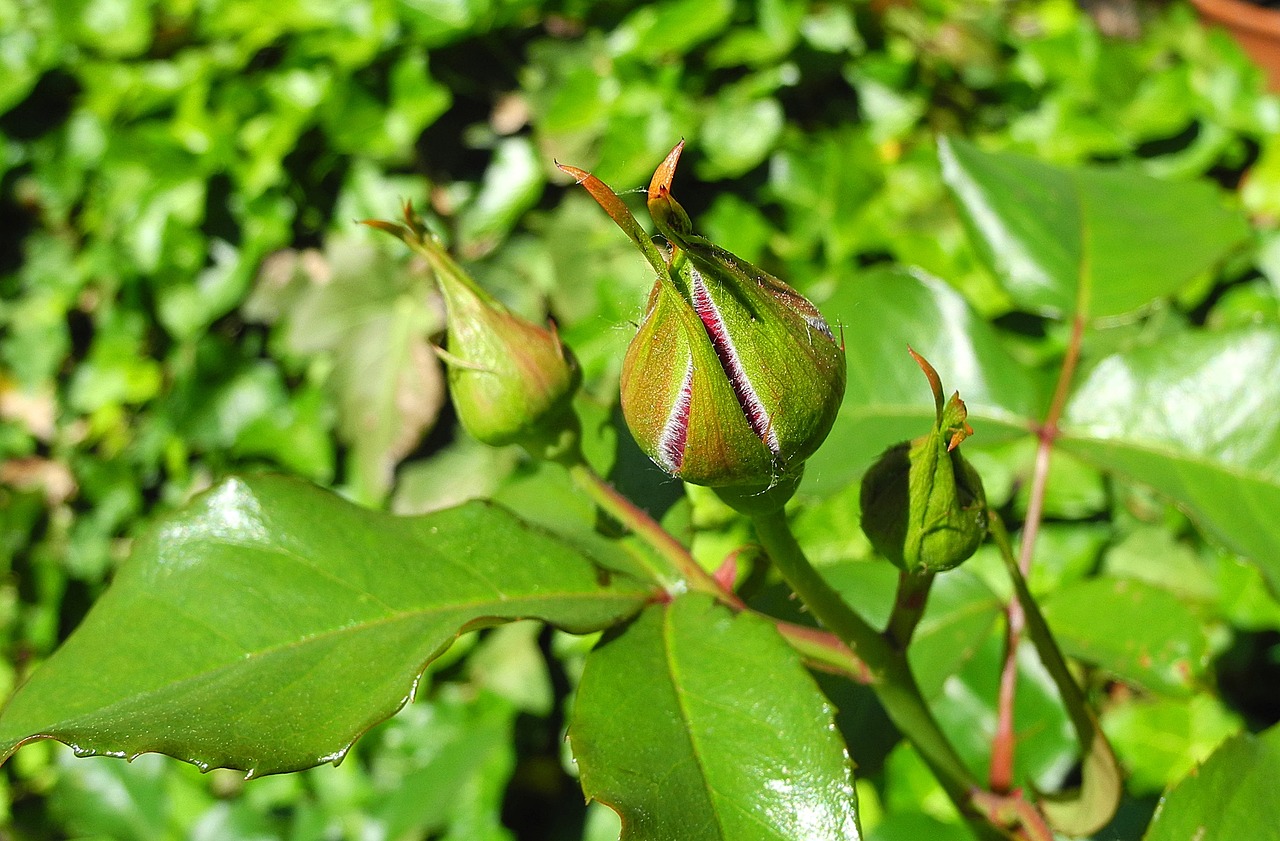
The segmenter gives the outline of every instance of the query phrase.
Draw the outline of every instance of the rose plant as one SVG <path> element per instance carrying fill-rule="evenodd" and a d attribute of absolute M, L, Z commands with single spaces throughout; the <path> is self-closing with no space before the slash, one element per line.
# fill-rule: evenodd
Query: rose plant
<path fill-rule="evenodd" d="M 1087 328 L 1143 310 L 1212 268 L 1247 237 L 1247 225 L 1204 183 L 1164 182 L 1113 168 L 1066 170 L 942 137 L 938 161 L 972 235 L 1014 301 L 1068 324 L 1060 373 L 1044 401 L 974 374 L 1017 370 L 993 344 L 947 336 L 948 319 L 966 318 L 960 298 L 932 276 L 894 271 L 844 285 L 831 300 L 842 317 L 830 319 L 790 285 L 702 236 L 671 192 L 683 143 L 657 168 L 646 194 L 654 238 L 613 190 L 587 171 L 562 165 L 635 245 L 655 279 L 621 368 L 620 409 L 639 449 L 669 477 L 705 487 L 750 523 L 760 551 L 736 550 L 717 569 L 704 568 L 679 536 L 603 477 L 584 453 L 580 364 L 554 327 L 518 318 L 466 273 L 407 204 L 401 220 L 367 223 L 396 236 L 429 265 L 448 309 L 443 358 L 455 410 L 466 431 L 489 445 L 513 444 L 591 499 L 606 523 L 544 523 L 496 502 L 474 501 L 417 518 L 366 510 L 296 478 L 263 474 L 228 478 L 155 526 L 75 633 L 19 688 L 0 716 L 0 750 L 6 758 L 33 739 L 57 738 L 82 755 L 168 754 L 199 766 L 237 768 L 253 778 L 342 760 L 358 737 L 411 700 L 420 677 L 462 634 L 528 619 L 580 635 L 599 634 L 582 667 L 567 733 L 584 794 L 617 811 L 625 839 L 837 839 L 861 837 L 852 749 L 869 734 L 844 728 L 815 674 L 868 688 L 979 839 L 1089 837 L 1111 823 L 1121 802 L 1122 771 L 1097 715 L 1095 685 L 1062 652 L 1125 670 L 1126 659 L 1054 641 L 1055 615 L 1071 628 L 1066 604 L 1040 605 L 1029 583 L 1053 454 L 1064 452 L 1163 490 L 1200 524 L 1279 580 L 1275 531 L 1236 532 L 1237 508 L 1280 505 L 1272 458 L 1245 482 L 1240 476 L 1280 435 L 1280 423 L 1230 411 L 1276 393 L 1270 371 L 1280 347 L 1275 326 L 1245 326 L 1188 342 L 1179 337 L 1111 351 L 1086 346 Z M 986 544 L 1003 573 L 1004 667 L 990 691 L 995 720 L 957 723 L 940 688 L 948 668 L 919 655 L 932 592 Z M 825 496 L 858 491 L 862 528 L 874 549 L 897 568 L 892 604 L 873 622 L 857 589 L 810 561 L 788 505 L 799 495 Z M 1037 458 L 1017 544 L 967 452 L 972 434 L 1002 442 L 1030 436 Z M 1166 802 L 1147 838 L 1172 838 L 1202 815 L 1234 763 L 1276 764 L 1275 731 L 1234 742 Z M 1025 759 L 1015 699 L 1029 667 L 1053 689 L 1071 746 L 1073 781 Z M 878 312 L 887 296 L 911 296 L 935 327 L 912 336 Z M 878 370 L 851 369 L 846 344 L 886 348 Z M 1160 382 L 1147 375 L 1151 357 L 1177 358 L 1177 380 Z M 960 741 L 967 729 L 988 742 L 985 768 Z M 761 578 L 795 597 L 800 610 L 768 597 Z M 966 388 L 948 395 L 935 365 Z M 1235 503 L 1220 488 L 1238 479 Z"/>

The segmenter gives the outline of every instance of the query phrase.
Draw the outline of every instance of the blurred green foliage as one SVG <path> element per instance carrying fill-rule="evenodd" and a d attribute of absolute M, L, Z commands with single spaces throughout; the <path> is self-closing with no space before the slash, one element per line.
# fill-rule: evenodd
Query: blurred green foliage
<path fill-rule="evenodd" d="M 1096 356 L 1184 328 L 1280 323 L 1280 104 L 1226 36 L 1201 29 L 1185 5 L 1135 5 L 1140 38 L 1109 37 L 1070 1 L 870 4 L 667 0 L 643 5 L 577 0 L 75 0 L 0 0 L 0 517 L 0 690 L 23 678 L 79 620 L 143 525 L 228 473 L 263 468 L 300 474 L 368 505 L 415 513 L 494 492 L 531 518 L 554 516 L 556 493 L 529 487 L 531 468 L 511 452 L 483 450 L 456 435 L 430 345 L 443 323 L 427 274 L 352 221 L 392 215 L 411 199 L 484 285 L 526 316 L 552 312 L 587 373 L 588 454 L 656 508 L 711 566 L 744 539 L 740 525 L 698 492 L 676 500 L 609 425 L 622 352 L 650 281 L 610 222 L 554 170 L 553 159 L 589 167 L 620 192 L 636 189 L 679 136 L 690 141 L 682 200 L 705 233 L 821 300 L 886 281 L 881 264 L 917 266 L 947 283 L 931 300 L 959 294 L 984 318 L 974 335 L 1020 364 L 1008 400 L 1025 409 L 1046 393 L 1067 337 L 1060 325 L 1020 311 L 984 265 L 942 183 L 933 137 L 941 131 L 1060 164 L 1110 161 L 1173 180 L 1207 175 L 1235 194 L 1254 221 L 1254 245 L 1144 318 L 1091 330 L 1085 344 Z M 562 740 L 564 706 L 581 666 L 584 641 L 510 627 L 458 646 L 424 678 L 418 701 L 362 741 L 342 766 L 248 782 L 159 759 L 78 761 L 50 742 L 24 748 L 3 770 L 6 831 L 14 838 L 616 839 L 617 819 L 601 807 L 584 808 Z M 1229 735 L 1280 720 L 1280 607 L 1255 568 L 1201 538 L 1174 506 L 1076 461 L 1057 461 L 1033 585 L 1068 649 L 1102 670 L 1090 684 L 1129 777 L 1129 797 L 1105 838 L 1138 837 L 1160 792 Z M 999 561 L 987 550 L 940 592 L 915 665 L 971 764 L 984 763 L 984 733 L 964 734 L 998 668 Z M 916 754 L 890 736 L 855 744 L 864 827 L 872 839 L 965 836 Z M 863 603 L 889 591 L 856 527 L 856 490 L 816 497 L 800 515 L 800 538 Z M 1038 723 L 1018 757 L 1047 788 L 1071 771 L 1072 737 L 1032 661 L 1018 719 Z M 1032 453 L 1020 442 L 991 446 L 973 456 L 996 504 L 1021 512 Z M 847 732 L 866 732 L 883 718 L 867 695 L 842 686 L 831 690 Z M 1115 648 L 1113 626 L 1098 623 L 1099 605 L 1153 634 L 1154 657 Z"/>

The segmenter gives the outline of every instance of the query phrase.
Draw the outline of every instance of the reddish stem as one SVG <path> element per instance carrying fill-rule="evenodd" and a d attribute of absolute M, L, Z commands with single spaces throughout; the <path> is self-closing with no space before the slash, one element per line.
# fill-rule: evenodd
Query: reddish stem
<path fill-rule="evenodd" d="M 973 791 L 970 796 L 975 807 L 993 825 L 1004 829 L 1010 837 L 1019 841 L 1054 841 L 1055 836 L 1042 815 L 1035 805 L 1024 799 L 1021 792 L 1014 792 L 1010 794 L 997 794 L 981 791 Z"/>
<path fill-rule="evenodd" d="M 1085 321 L 1083 314 L 1078 312 L 1072 323 L 1071 333 L 1046 419 L 1036 431 L 1038 442 L 1031 481 L 1027 511 L 1020 540 L 1018 564 L 1024 578 L 1029 578 L 1037 536 L 1043 517 L 1043 510 L 1053 446 L 1060 434 L 1059 424 L 1079 359 Z M 1014 597 L 1006 607 L 1006 651 L 999 684 L 996 731 L 993 739 L 989 784 L 994 792 L 1008 792 L 1013 784 L 1015 729 L 1013 711 L 1016 692 L 1017 664 L 1017 651 L 1025 625 L 1025 617 L 1020 603 Z"/>
<path fill-rule="evenodd" d="M 667 597 L 673 597 L 685 587 L 707 593 L 734 610 L 751 610 L 732 589 L 732 581 L 725 581 L 703 569 L 684 546 L 647 513 L 596 473 L 583 461 L 568 467 L 573 478 L 601 508 L 620 521 L 657 551 L 668 563 L 667 569 L 649 571 L 667 586 Z M 835 634 L 765 616 L 811 666 L 847 676 L 860 683 L 869 684 L 873 678 L 867 665 Z"/>
<path fill-rule="evenodd" d="M 803 625 L 772 619 L 780 634 L 802 655 L 809 666 L 831 673 L 845 676 L 860 684 L 871 685 L 875 678 L 867 664 L 855 655 L 850 648 L 833 633 Z"/>

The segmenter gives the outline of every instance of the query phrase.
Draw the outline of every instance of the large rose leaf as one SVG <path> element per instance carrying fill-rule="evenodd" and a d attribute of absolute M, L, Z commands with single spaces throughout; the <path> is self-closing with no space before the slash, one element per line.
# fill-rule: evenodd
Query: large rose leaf
<path fill-rule="evenodd" d="M 649 596 L 643 587 L 605 568 L 579 549 L 491 504 L 473 503 L 419 517 L 401 518 L 366 510 L 295 479 L 260 477 L 225 481 L 153 530 L 73 635 L 18 691 L 0 715 L 0 757 L 35 738 L 56 738 L 81 753 L 129 757 L 156 750 L 205 767 L 232 767 L 260 776 L 340 760 L 358 735 L 396 712 L 411 696 L 421 671 L 463 631 L 514 619 L 537 618 L 578 633 L 607 628 L 635 612 Z"/>
<path fill-rule="evenodd" d="M 794 653 L 765 619 L 750 613 L 736 614 L 698 594 L 647 608 L 632 624 L 597 647 L 586 662 L 569 736 L 587 796 L 611 806 L 622 816 L 623 841 L 727 841 L 746 838 L 762 841 L 845 841 L 859 837 L 850 761 L 834 722 L 832 709 Z"/>

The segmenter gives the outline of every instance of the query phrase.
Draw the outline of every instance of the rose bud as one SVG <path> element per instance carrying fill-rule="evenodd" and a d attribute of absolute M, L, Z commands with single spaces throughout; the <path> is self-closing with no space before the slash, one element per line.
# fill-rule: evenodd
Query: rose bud
<path fill-rule="evenodd" d="M 671 247 L 670 256 L 662 256 L 609 187 L 581 170 L 561 167 L 575 176 L 646 255 L 658 274 L 641 323 L 624 359 L 621 387 L 623 414 L 642 450 L 668 473 L 689 482 L 721 488 L 738 487 L 765 489 L 783 485 L 793 490 L 805 460 L 822 444 L 834 421 L 846 386 L 844 349 L 816 308 L 787 284 L 695 234 L 684 210 L 670 195 L 670 186 L 683 144 L 679 144 L 658 169 L 649 188 L 648 207 L 656 225 Z"/>
<path fill-rule="evenodd" d="M 942 385 L 934 369 L 920 356 L 910 351 L 930 381 L 935 397 L 935 423 L 931 433 L 889 448 L 864 476 L 861 488 L 862 527 L 874 548 L 907 573 L 917 574 L 937 572 L 953 568 L 973 555 L 986 537 L 988 525 L 986 499 L 980 476 L 959 451 L 959 444 L 974 432 L 967 422 L 967 410 L 956 392 L 944 406 Z"/>
<path fill-rule="evenodd" d="M 447 347 L 437 351 L 446 364 L 451 397 L 461 424 L 473 438 L 490 445 L 520 444 L 536 457 L 555 458 L 572 451 L 577 443 L 578 423 L 570 402 L 580 382 L 580 370 L 570 350 L 561 341 L 556 332 L 517 317 L 471 279 L 415 217 L 410 206 L 405 206 L 406 225 L 374 221 L 365 223 L 396 235 L 427 260 L 435 275 L 447 310 Z"/>

